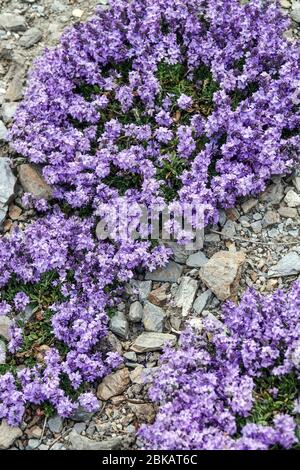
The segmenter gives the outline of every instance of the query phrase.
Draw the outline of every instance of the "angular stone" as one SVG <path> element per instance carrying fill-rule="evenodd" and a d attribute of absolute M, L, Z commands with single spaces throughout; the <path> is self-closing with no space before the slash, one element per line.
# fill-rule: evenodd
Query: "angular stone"
<path fill-rule="evenodd" d="M 132 383 L 137 384 L 141 384 L 139 385 L 145 384 L 146 380 L 145 376 L 145 372 L 147 369 L 143 366 L 142 365 L 138 365 L 130 374 L 130 378 Z"/>
<path fill-rule="evenodd" d="M 234 295 L 241 275 L 241 269 L 245 260 L 245 255 L 241 252 L 220 251 L 213 255 L 205 266 L 200 269 L 200 277 L 207 287 L 216 295 L 219 300 L 225 300 Z"/>
<path fill-rule="evenodd" d="M 199 268 L 205 265 L 208 261 L 207 257 L 205 255 L 202 251 L 198 251 L 197 253 L 191 254 L 188 258 L 186 262 L 187 266 L 197 268 Z"/>
<path fill-rule="evenodd" d="M 168 294 L 167 296 L 166 291 L 167 285 L 165 284 L 161 284 L 163 285 L 156 289 L 152 290 L 148 296 L 148 300 L 153 304 L 159 307 L 161 307 L 165 305 L 168 298 Z"/>
<path fill-rule="evenodd" d="M 227 220 L 222 230 L 222 234 L 223 238 L 227 238 L 229 239 L 235 236 L 236 232 L 236 224 L 235 222 L 231 220 Z"/>
<path fill-rule="evenodd" d="M 13 445 L 14 441 L 18 438 L 22 436 L 22 432 L 20 428 L 16 427 L 13 427 L 9 426 L 5 420 L 2 420 L 2 422 L 0 426 L 0 449 L 5 450 L 3 449 L 7 449 Z"/>
<path fill-rule="evenodd" d="M 285 218 L 290 218 L 295 219 L 293 218 L 298 218 L 298 212 L 296 208 L 292 208 L 283 206 L 278 209 L 278 211 L 279 215 Z"/>
<path fill-rule="evenodd" d="M 10 102 L 11 103 L 3 103 L 2 108 L 2 117 L 5 124 L 7 124 L 11 122 L 15 114 L 16 110 L 18 106 L 18 103 L 14 103 Z"/>
<path fill-rule="evenodd" d="M 295 207 L 299 207 L 300 205 L 300 196 L 293 190 L 289 190 L 286 195 L 284 199 L 284 200 L 288 206 L 293 208 Z"/>
<path fill-rule="evenodd" d="M 130 305 L 130 307 L 128 317 L 131 322 L 133 323 L 137 323 L 141 321 L 143 316 L 143 309 L 142 304 L 138 301 L 134 302 Z"/>
<path fill-rule="evenodd" d="M 59 416 L 55 416 L 48 419 L 48 426 L 51 432 L 55 433 L 59 433 L 62 431 L 63 427 L 63 419 Z"/>
<path fill-rule="evenodd" d="M 23 95 L 23 72 L 16 72 L 14 76 L 9 85 L 6 92 L 5 97 L 6 100 L 11 102 L 15 102 L 21 100 Z"/>
<path fill-rule="evenodd" d="M 178 282 L 183 270 L 183 266 L 176 263 L 172 261 L 170 261 L 165 267 L 156 269 L 155 271 L 149 272 L 145 275 L 146 280 L 149 280 L 161 282 L 169 282 L 173 283 Z"/>
<path fill-rule="evenodd" d="M 88 412 L 81 407 L 80 406 L 70 415 L 70 419 L 76 422 L 84 422 L 88 421 L 92 418 L 95 413 L 93 412 Z"/>
<path fill-rule="evenodd" d="M 129 407 L 135 415 L 139 421 L 140 420 L 143 424 L 144 422 L 149 423 L 153 423 L 153 422 L 155 418 L 155 410 L 153 405 L 149 403 L 139 403 L 141 404 L 128 403 Z"/>
<path fill-rule="evenodd" d="M 15 190 L 16 183 L 16 179 L 10 167 L 10 163 L 8 158 L 0 157 L 0 224 L 2 223 L 5 217 L 9 203 L 13 199 Z"/>
<path fill-rule="evenodd" d="M 26 29 L 26 22 L 24 17 L 20 15 L 9 13 L 4 13 L 0 14 L 0 29 L 5 29 L 3 30 L 14 32 L 25 31 Z"/>
<path fill-rule="evenodd" d="M 13 221 L 18 220 L 22 213 L 22 209 L 19 207 L 15 205 L 11 205 L 9 208 L 9 216 Z"/>
<path fill-rule="evenodd" d="M 6 316 L 1 316 L 0 314 L 0 338 L 1 336 L 3 337 L 7 340 L 9 341 L 10 339 L 10 334 L 9 330 L 11 325 L 12 325 L 12 320 L 11 320 Z"/>
<path fill-rule="evenodd" d="M 6 143 L 7 139 L 7 129 L 4 123 L 0 120 L 0 141 L 5 141 Z"/>
<path fill-rule="evenodd" d="M 300 176 L 295 176 L 293 179 L 293 183 L 298 193 L 300 193 Z"/>
<path fill-rule="evenodd" d="M 297 7 L 292 8 L 291 13 L 290 12 L 291 17 L 295 22 L 300 23 L 300 5 L 295 6 Z"/>
<path fill-rule="evenodd" d="M 104 378 L 98 387 L 97 391 L 97 395 L 101 400 L 108 401 L 111 397 L 119 395 L 124 392 L 130 383 L 130 379 L 129 372 L 127 368 L 123 368 L 114 373 L 110 374 Z"/>
<path fill-rule="evenodd" d="M 213 295 L 211 290 L 209 289 L 208 289 L 199 296 L 196 299 L 193 305 L 193 308 L 198 315 L 200 315 L 205 308 L 208 303 L 212 297 Z"/>
<path fill-rule="evenodd" d="M 41 40 L 43 36 L 42 31 L 35 27 L 32 27 L 25 32 L 22 37 L 21 37 L 19 42 L 21 46 L 25 48 L 29 48 L 40 41 Z"/>
<path fill-rule="evenodd" d="M 131 349 L 138 353 L 141 353 L 153 351 L 158 351 L 163 349 L 164 345 L 169 342 L 172 346 L 176 344 L 176 336 L 172 334 L 148 332 L 144 332 L 136 338 L 131 347 Z"/>
<path fill-rule="evenodd" d="M 109 438 L 102 441 L 93 440 L 79 434 L 74 430 L 69 434 L 69 441 L 73 450 L 82 450 L 87 451 L 91 450 L 98 451 L 105 451 L 119 449 L 122 443 L 122 438 L 118 437 Z"/>
<path fill-rule="evenodd" d="M 161 332 L 163 331 L 164 324 L 165 314 L 164 310 L 148 301 L 145 304 L 143 312 L 143 324 L 146 331 Z"/>
<path fill-rule="evenodd" d="M 129 325 L 127 320 L 123 312 L 119 311 L 111 318 L 110 323 L 110 328 L 112 332 L 124 339 L 127 339 L 129 334 Z"/>
<path fill-rule="evenodd" d="M 182 316 L 187 316 L 191 310 L 198 288 L 198 282 L 190 277 L 186 276 L 182 278 L 182 279 L 174 300 L 175 304 L 178 308 L 182 308 Z"/>
<path fill-rule="evenodd" d="M 168 241 L 170 242 L 165 242 L 165 245 L 170 248 L 173 252 L 171 256 L 173 260 L 177 263 L 181 264 L 185 264 L 188 256 L 190 254 L 188 250 L 186 250 L 184 246 L 172 241 Z"/>
<path fill-rule="evenodd" d="M 276 183 L 272 184 L 260 195 L 260 200 L 268 204 L 274 205 L 275 204 L 279 204 L 283 198 L 284 197 L 284 193 L 283 186 L 281 182 Z"/>
<path fill-rule="evenodd" d="M 282 258 L 276 265 L 272 266 L 268 272 L 268 277 L 284 277 L 293 275 L 297 275 L 300 271 L 300 256 L 298 253 L 291 251 Z"/>
<path fill-rule="evenodd" d="M 52 196 L 52 189 L 45 181 L 43 177 L 36 167 L 30 164 L 23 164 L 18 167 L 18 172 L 20 181 L 24 191 L 30 193 L 39 199 L 45 199 L 49 200 Z"/>
<path fill-rule="evenodd" d="M 251 227 L 254 233 L 259 234 L 257 233 L 261 233 L 262 229 L 262 224 L 260 220 L 256 221 L 252 223 L 251 222 Z"/>
<path fill-rule="evenodd" d="M 129 284 L 126 285 L 126 291 L 129 295 L 138 294 L 140 302 L 146 300 L 151 290 L 152 286 L 152 282 L 151 280 L 145 281 L 141 281 L 133 279 L 134 280 L 131 280 Z"/>
<path fill-rule="evenodd" d="M 241 206 L 244 213 L 244 214 L 248 214 L 258 203 L 258 200 L 253 198 L 251 198 L 242 203 Z"/>
<path fill-rule="evenodd" d="M 265 215 L 263 219 L 263 223 L 264 227 L 268 227 L 279 223 L 280 222 L 280 218 L 279 213 L 273 210 L 268 210 Z"/>
<path fill-rule="evenodd" d="M 6 346 L 5 342 L 0 339 L 0 366 L 2 363 L 2 365 L 6 363 Z"/>

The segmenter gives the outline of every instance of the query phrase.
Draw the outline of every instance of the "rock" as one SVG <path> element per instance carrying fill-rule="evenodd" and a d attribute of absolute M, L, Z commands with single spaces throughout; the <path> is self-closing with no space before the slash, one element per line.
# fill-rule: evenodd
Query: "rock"
<path fill-rule="evenodd" d="M 5 124 L 7 124 L 11 122 L 15 114 L 16 110 L 18 106 L 18 103 L 14 103 L 10 102 L 11 103 L 3 103 L 2 108 L 2 117 Z"/>
<path fill-rule="evenodd" d="M 24 17 L 16 14 L 8 13 L 4 13 L 0 14 L 0 29 L 5 29 L 3 30 L 14 32 L 25 31 L 26 29 L 26 22 Z"/>
<path fill-rule="evenodd" d="M 172 334 L 160 333 L 149 332 L 145 332 L 138 336 L 131 346 L 132 350 L 138 353 L 142 353 L 146 352 L 162 350 L 165 344 L 169 342 L 172 346 L 176 344 L 176 336 Z"/>
<path fill-rule="evenodd" d="M 18 167 L 18 172 L 20 181 L 24 191 L 30 193 L 34 196 L 39 199 L 45 199 L 49 200 L 52 196 L 52 190 L 50 186 L 46 183 L 43 177 L 36 167 L 30 164 L 23 164 Z"/>
<path fill-rule="evenodd" d="M 186 250 L 185 246 L 175 242 L 171 241 L 167 242 L 165 242 L 165 245 L 170 248 L 173 252 L 171 256 L 173 260 L 177 263 L 181 264 L 185 264 L 187 259 L 189 255 L 189 251 L 187 250 Z"/>
<path fill-rule="evenodd" d="M 208 261 L 207 257 L 205 255 L 202 251 L 198 251 L 197 253 L 191 254 L 188 258 L 186 262 L 186 265 L 190 267 L 199 268 L 205 265 Z"/>
<path fill-rule="evenodd" d="M 11 320 L 6 316 L 1 316 L 0 314 L 0 338 L 1 336 L 3 337 L 7 340 L 9 341 L 10 339 L 10 335 L 9 331 L 10 327 L 12 324 L 12 320 Z"/>
<path fill-rule="evenodd" d="M 200 277 L 207 287 L 210 288 L 219 300 L 225 300 L 234 295 L 241 275 L 241 269 L 245 260 L 245 256 L 243 252 L 238 252 L 220 251 L 213 255 L 205 266 L 200 269 Z"/>
<path fill-rule="evenodd" d="M 208 233 L 207 235 L 206 233 L 204 240 L 206 241 L 204 242 L 211 243 L 218 243 L 220 240 L 220 236 L 218 234 L 212 233 Z"/>
<path fill-rule="evenodd" d="M 296 22 L 299 23 L 300 23 L 300 5 L 296 5 L 298 6 L 293 7 L 290 14 L 292 19 Z"/>
<path fill-rule="evenodd" d="M 158 288 L 151 291 L 148 297 L 149 302 L 159 307 L 161 307 L 165 305 L 168 298 L 168 294 L 167 296 L 166 291 L 167 286 L 166 284 L 162 284 L 162 286 Z"/>
<path fill-rule="evenodd" d="M 8 214 L 10 218 L 14 221 L 19 219 L 22 213 L 22 209 L 19 207 L 13 204 L 9 206 L 9 214 Z"/>
<path fill-rule="evenodd" d="M 274 225 L 279 223 L 280 222 L 280 218 L 279 213 L 273 210 L 268 210 L 265 215 L 263 219 L 263 223 L 264 227 L 266 227 Z"/>
<path fill-rule="evenodd" d="M 225 324 L 220 321 L 215 315 L 208 311 L 203 311 L 203 317 L 205 317 L 205 319 L 210 321 L 215 327 L 226 332 L 228 331 L 228 329 Z"/>
<path fill-rule="evenodd" d="M 145 372 L 147 370 L 144 366 L 140 365 L 138 365 L 130 374 L 130 378 L 132 383 L 141 385 L 145 384 L 146 381 Z"/>
<path fill-rule="evenodd" d="M 244 214 L 248 214 L 258 203 L 258 201 L 257 199 L 251 198 L 242 203 L 241 206 Z"/>
<path fill-rule="evenodd" d="M 182 316 L 186 317 L 189 313 L 192 307 L 198 287 L 198 282 L 190 277 L 185 276 L 182 279 L 174 300 L 175 305 L 179 308 L 182 308 Z"/>
<path fill-rule="evenodd" d="M 13 427 L 9 426 L 5 420 L 3 419 L 1 424 L 0 427 L 0 449 L 5 450 L 3 449 L 7 449 L 13 445 L 14 441 L 18 438 L 22 436 L 22 432 L 20 428 L 18 427 Z"/>
<path fill-rule="evenodd" d="M 278 183 L 271 184 L 260 196 L 260 200 L 268 204 L 272 205 L 279 204 L 283 198 L 284 197 L 284 193 L 283 186 L 281 182 L 276 182 Z"/>
<path fill-rule="evenodd" d="M 262 229 L 262 225 L 261 221 L 257 220 L 259 221 L 256 221 L 252 223 L 251 222 L 251 227 L 254 233 L 259 234 L 257 233 L 261 233 Z"/>
<path fill-rule="evenodd" d="M 155 418 L 155 410 L 153 405 L 148 403 L 135 404 L 133 403 L 128 403 L 129 408 L 130 408 L 135 415 L 137 419 L 141 421 L 143 423 L 153 423 L 153 422 Z"/>
<path fill-rule="evenodd" d="M 152 286 L 152 280 L 146 281 L 131 280 L 129 285 L 128 283 L 126 287 L 126 292 L 130 295 L 137 293 L 139 297 L 140 301 L 142 301 L 146 300 L 151 290 Z"/>
<path fill-rule="evenodd" d="M 29 429 L 30 435 L 32 438 L 36 439 L 40 439 L 43 433 L 43 429 L 38 426 L 33 426 L 33 427 Z"/>
<path fill-rule="evenodd" d="M 134 302 L 130 305 L 130 307 L 128 317 L 131 322 L 133 323 L 137 323 L 141 321 L 143 316 L 143 309 L 142 304 L 138 301 Z"/>
<path fill-rule="evenodd" d="M 29 48 L 40 41 L 42 39 L 43 35 L 42 31 L 36 27 L 32 27 L 26 31 L 20 39 L 20 45 L 25 48 Z"/>
<path fill-rule="evenodd" d="M 72 414 L 70 417 L 71 420 L 78 422 L 84 422 L 88 421 L 92 418 L 95 413 L 93 412 L 88 412 L 81 407 L 79 406 Z"/>
<path fill-rule="evenodd" d="M 107 337 L 106 335 L 106 340 L 109 348 L 110 350 L 118 352 L 121 356 L 123 351 L 122 344 L 118 338 L 111 332 L 109 330 Z"/>
<path fill-rule="evenodd" d="M 80 9 L 77 8 L 72 11 L 72 16 L 76 18 L 81 18 L 84 13 L 84 11 Z"/>
<path fill-rule="evenodd" d="M 292 208 L 283 206 L 278 209 L 278 211 L 279 215 L 285 218 L 298 218 L 298 212 L 296 208 Z"/>
<path fill-rule="evenodd" d="M 129 372 L 127 368 L 123 368 L 105 377 L 102 381 L 98 387 L 97 391 L 97 395 L 100 399 L 105 401 L 109 400 L 113 396 L 119 395 L 124 392 L 130 383 L 130 379 Z"/>
<path fill-rule="evenodd" d="M 235 222 L 231 220 L 227 220 L 227 221 L 224 226 L 221 233 L 222 233 L 223 238 L 227 238 L 229 239 L 235 236 L 236 232 L 236 224 Z"/>
<path fill-rule="evenodd" d="M 59 433 L 62 431 L 63 427 L 63 419 L 59 416 L 55 416 L 48 419 L 48 427 L 52 433 Z"/>
<path fill-rule="evenodd" d="M 300 271 L 300 255 L 292 250 L 282 258 L 276 265 L 272 266 L 268 273 L 268 277 L 284 277 L 293 275 L 297 275 Z"/>
<path fill-rule="evenodd" d="M 164 310 L 148 301 L 145 304 L 143 312 L 143 324 L 146 331 L 161 332 L 163 331 L 164 324 L 165 314 Z"/>
<path fill-rule="evenodd" d="M 5 342 L 0 339 L 0 366 L 2 363 L 2 365 L 6 363 L 6 346 Z"/>
<path fill-rule="evenodd" d="M 38 448 L 40 444 L 40 441 L 37 439 L 30 439 L 29 438 L 28 443 L 26 447 L 26 450 L 34 450 Z"/>
<path fill-rule="evenodd" d="M 213 295 L 211 290 L 209 289 L 208 289 L 199 296 L 196 299 L 193 305 L 193 308 L 198 315 L 200 315 L 205 308 L 209 301 L 211 300 L 212 296 Z"/>
<path fill-rule="evenodd" d="M 119 437 L 108 438 L 102 441 L 93 440 L 79 434 L 74 430 L 69 434 L 69 441 L 73 450 L 80 450 L 89 451 L 93 450 L 95 451 L 99 450 L 105 451 L 118 449 L 121 447 L 122 441 Z"/>
<path fill-rule="evenodd" d="M 123 356 L 125 359 L 131 362 L 136 362 L 137 360 L 137 356 L 135 352 L 131 351 L 124 353 Z"/>
<path fill-rule="evenodd" d="M 178 282 L 183 270 L 183 266 L 176 263 L 172 261 L 171 261 L 163 268 L 159 268 L 154 271 L 150 272 L 147 273 L 145 277 L 147 281 L 148 280 L 156 281 L 161 282 L 169 282 L 173 283 Z"/>
<path fill-rule="evenodd" d="M 129 334 L 129 325 L 127 320 L 123 312 L 119 311 L 111 318 L 110 323 L 110 328 L 112 332 L 124 339 L 127 339 Z"/>
<path fill-rule="evenodd" d="M 3 141 L 7 142 L 7 129 L 4 123 L 0 120 L 0 142 Z"/>
<path fill-rule="evenodd" d="M 295 176 L 293 179 L 293 183 L 298 193 L 300 193 L 300 176 Z"/>
<path fill-rule="evenodd" d="M 3 221 L 6 215 L 8 206 L 14 196 L 15 189 L 16 183 L 16 179 L 10 167 L 9 159 L 4 157 L 0 157 L 0 226 Z"/>
<path fill-rule="evenodd" d="M 284 199 L 284 200 L 288 206 L 292 208 L 300 206 L 300 196 L 293 190 L 289 190 L 286 195 Z"/>
<path fill-rule="evenodd" d="M 280 0 L 280 3 L 281 7 L 287 9 L 291 7 L 291 4 L 289 0 Z"/>
<path fill-rule="evenodd" d="M 21 100 L 23 95 L 23 72 L 21 71 L 17 72 L 16 72 L 7 89 L 5 96 L 6 101 L 15 102 Z"/>

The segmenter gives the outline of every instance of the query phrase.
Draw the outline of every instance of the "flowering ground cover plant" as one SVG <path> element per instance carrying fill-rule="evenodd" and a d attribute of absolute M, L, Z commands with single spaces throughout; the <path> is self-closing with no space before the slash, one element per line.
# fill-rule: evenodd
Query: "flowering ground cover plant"
<path fill-rule="evenodd" d="M 242 7 L 236 0 L 115 0 L 108 11 L 99 10 L 93 20 L 76 25 L 65 33 L 58 48 L 48 51 L 36 62 L 24 100 L 19 108 L 10 134 L 12 147 L 19 155 L 40 166 L 47 181 L 53 188 L 53 201 L 35 201 L 36 209 L 42 213 L 41 218 L 28 227 L 24 233 L 16 232 L 9 238 L 0 238 L 1 293 L 0 314 L 11 317 L 12 322 L 9 361 L 0 368 L 0 415 L 14 425 L 22 419 L 26 403 L 53 405 L 61 416 L 70 416 L 78 404 L 90 411 L 97 409 L 97 401 L 88 388 L 119 364 L 120 358 L 105 349 L 108 314 L 120 295 L 119 284 L 131 278 L 136 268 L 152 269 L 166 263 L 170 251 L 162 245 L 156 246 L 147 241 L 116 238 L 114 242 L 97 240 L 95 234 L 103 203 L 116 207 L 121 197 L 128 202 L 158 206 L 164 203 L 191 203 L 204 207 L 205 223 L 217 221 L 219 207 L 231 207 L 238 197 L 262 191 L 270 175 L 288 172 L 294 165 L 299 154 L 299 137 L 300 111 L 295 99 L 300 79 L 298 43 L 288 43 L 284 37 L 287 21 L 273 3 L 253 1 Z M 33 309 L 33 320 L 26 322 L 28 308 Z"/>
<path fill-rule="evenodd" d="M 190 328 L 181 334 L 181 347 L 175 352 L 173 348 L 166 349 L 162 359 L 162 363 L 150 392 L 150 397 L 161 404 L 155 423 L 141 428 L 139 433 L 148 449 L 206 449 L 263 450 L 271 448 L 293 448 L 299 441 L 300 410 L 299 395 L 300 347 L 300 283 L 296 282 L 288 294 L 280 291 L 265 297 L 253 290 L 246 292 L 238 306 L 230 302 L 223 305 L 223 324 L 211 316 L 203 320 L 203 328 Z"/>

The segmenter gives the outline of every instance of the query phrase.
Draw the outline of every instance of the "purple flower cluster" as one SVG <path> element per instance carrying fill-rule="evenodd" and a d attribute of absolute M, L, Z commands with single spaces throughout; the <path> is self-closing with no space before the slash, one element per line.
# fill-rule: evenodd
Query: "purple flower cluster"
<path fill-rule="evenodd" d="M 33 162 L 42 164 L 44 176 L 55 189 L 55 196 L 75 207 L 91 205 L 95 208 L 101 202 L 113 201 L 120 196 L 119 189 L 109 182 L 115 173 L 126 178 L 129 173 L 139 177 L 139 185 L 126 189 L 125 196 L 137 202 L 161 202 L 165 182 L 159 169 L 175 155 L 186 162 L 184 169 L 177 177 L 182 186 L 176 197 L 183 202 L 202 204 L 205 209 L 207 222 L 216 220 L 218 206 L 233 206 L 238 197 L 262 191 L 271 175 L 287 172 L 299 157 L 300 146 L 299 133 L 300 111 L 294 104 L 300 78 L 300 50 L 298 42 L 290 43 L 283 35 L 288 23 L 276 2 L 251 1 L 242 6 L 237 0 L 135 0 L 131 1 L 115 0 L 108 11 L 99 10 L 92 20 L 69 29 L 63 36 L 60 46 L 45 53 L 36 63 L 25 98 L 18 111 L 11 135 L 13 148 Z M 164 82 L 160 72 L 165 67 L 183 68 L 175 90 L 169 91 L 170 82 Z M 207 78 L 203 70 L 210 71 L 211 80 Z M 212 79 L 216 86 L 210 94 Z"/>
<path fill-rule="evenodd" d="M 255 408 L 259 409 L 259 391 L 263 382 L 270 383 L 272 378 L 278 378 L 282 384 L 287 377 L 293 376 L 299 380 L 300 362 L 300 283 L 296 281 L 289 292 L 278 291 L 266 297 L 252 290 L 246 291 L 239 305 L 229 302 L 223 305 L 223 325 L 212 316 L 203 319 L 203 327 L 189 327 L 181 336 L 180 346 L 176 351 L 172 348 L 167 348 L 162 359 L 162 364 L 157 374 L 150 392 L 151 399 L 161 404 L 154 424 L 142 427 L 139 433 L 146 447 L 152 449 L 228 449 L 263 450 L 275 446 L 290 448 L 297 442 L 296 434 L 297 424 L 291 413 L 299 411 L 299 406 L 293 397 L 289 410 L 282 409 L 290 398 L 286 394 L 280 406 L 281 413 L 269 413 L 269 423 L 261 411 L 255 416 Z M 263 391 L 275 403 L 278 391 L 271 388 Z"/>

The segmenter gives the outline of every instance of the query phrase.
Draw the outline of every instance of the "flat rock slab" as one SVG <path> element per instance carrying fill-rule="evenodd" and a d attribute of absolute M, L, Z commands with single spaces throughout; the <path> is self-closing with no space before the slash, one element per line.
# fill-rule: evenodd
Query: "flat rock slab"
<path fill-rule="evenodd" d="M 200 269 L 200 278 L 211 291 L 216 295 L 218 299 L 223 301 L 229 298 L 236 293 L 237 286 L 240 280 L 241 273 L 241 269 L 245 261 L 245 254 L 242 252 L 238 252 L 220 251 L 213 255 L 205 266 Z"/>
<path fill-rule="evenodd" d="M 164 326 L 165 314 L 164 310 L 160 307 L 155 305 L 148 301 L 146 301 L 145 304 L 143 312 L 143 324 L 146 331 L 158 332 L 162 332 Z"/>
<path fill-rule="evenodd" d="M 175 303 L 176 307 L 182 308 L 182 316 L 187 316 L 191 310 L 198 288 L 198 282 L 190 277 L 186 276 L 181 279 L 180 285 L 176 294 L 175 299 Z"/>
<path fill-rule="evenodd" d="M 292 251 L 287 254 L 275 265 L 268 271 L 268 277 L 285 277 L 293 275 L 297 275 L 300 271 L 300 255 L 297 253 Z"/>
<path fill-rule="evenodd" d="M 156 269 L 156 270 L 152 272 L 148 272 L 145 277 L 146 280 L 150 280 L 160 282 L 169 282 L 173 283 L 178 282 L 178 281 L 181 276 L 183 270 L 183 266 L 172 261 L 170 261 L 165 267 Z"/>
<path fill-rule="evenodd" d="M 176 336 L 171 334 L 163 333 L 145 332 L 136 338 L 131 347 L 131 349 L 138 353 L 142 353 L 146 352 L 162 350 L 166 343 L 170 343 L 172 346 L 176 344 Z"/>
<path fill-rule="evenodd" d="M 110 374 L 104 378 L 98 387 L 97 393 L 97 397 L 105 401 L 109 400 L 111 397 L 119 395 L 124 392 L 130 383 L 130 379 L 129 372 L 127 368 L 123 368 L 114 373 Z"/>
<path fill-rule="evenodd" d="M 20 15 L 9 13 L 4 13 L 0 14 L 0 29 L 5 29 L 3 30 L 14 32 L 25 31 L 26 29 L 26 22 L 24 17 Z"/>
<path fill-rule="evenodd" d="M 5 450 L 3 449 L 7 449 L 13 445 L 14 441 L 18 438 L 22 436 L 22 432 L 20 428 L 16 427 L 12 427 L 7 424 L 5 420 L 2 420 L 2 422 L 0 426 L 0 449 Z"/>
<path fill-rule="evenodd" d="M 192 254 L 188 257 L 187 262 L 186 261 L 187 266 L 192 267 L 199 268 L 204 266 L 208 261 L 208 259 L 203 252 L 199 251 L 199 252 Z"/>
<path fill-rule="evenodd" d="M 25 192 L 27 192 L 39 199 L 44 199 L 49 200 L 52 196 L 52 189 L 45 181 L 43 177 L 39 171 L 35 166 L 28 164 L 23 164 L 18 167 L 18 171 L 20 182 Z"/>

